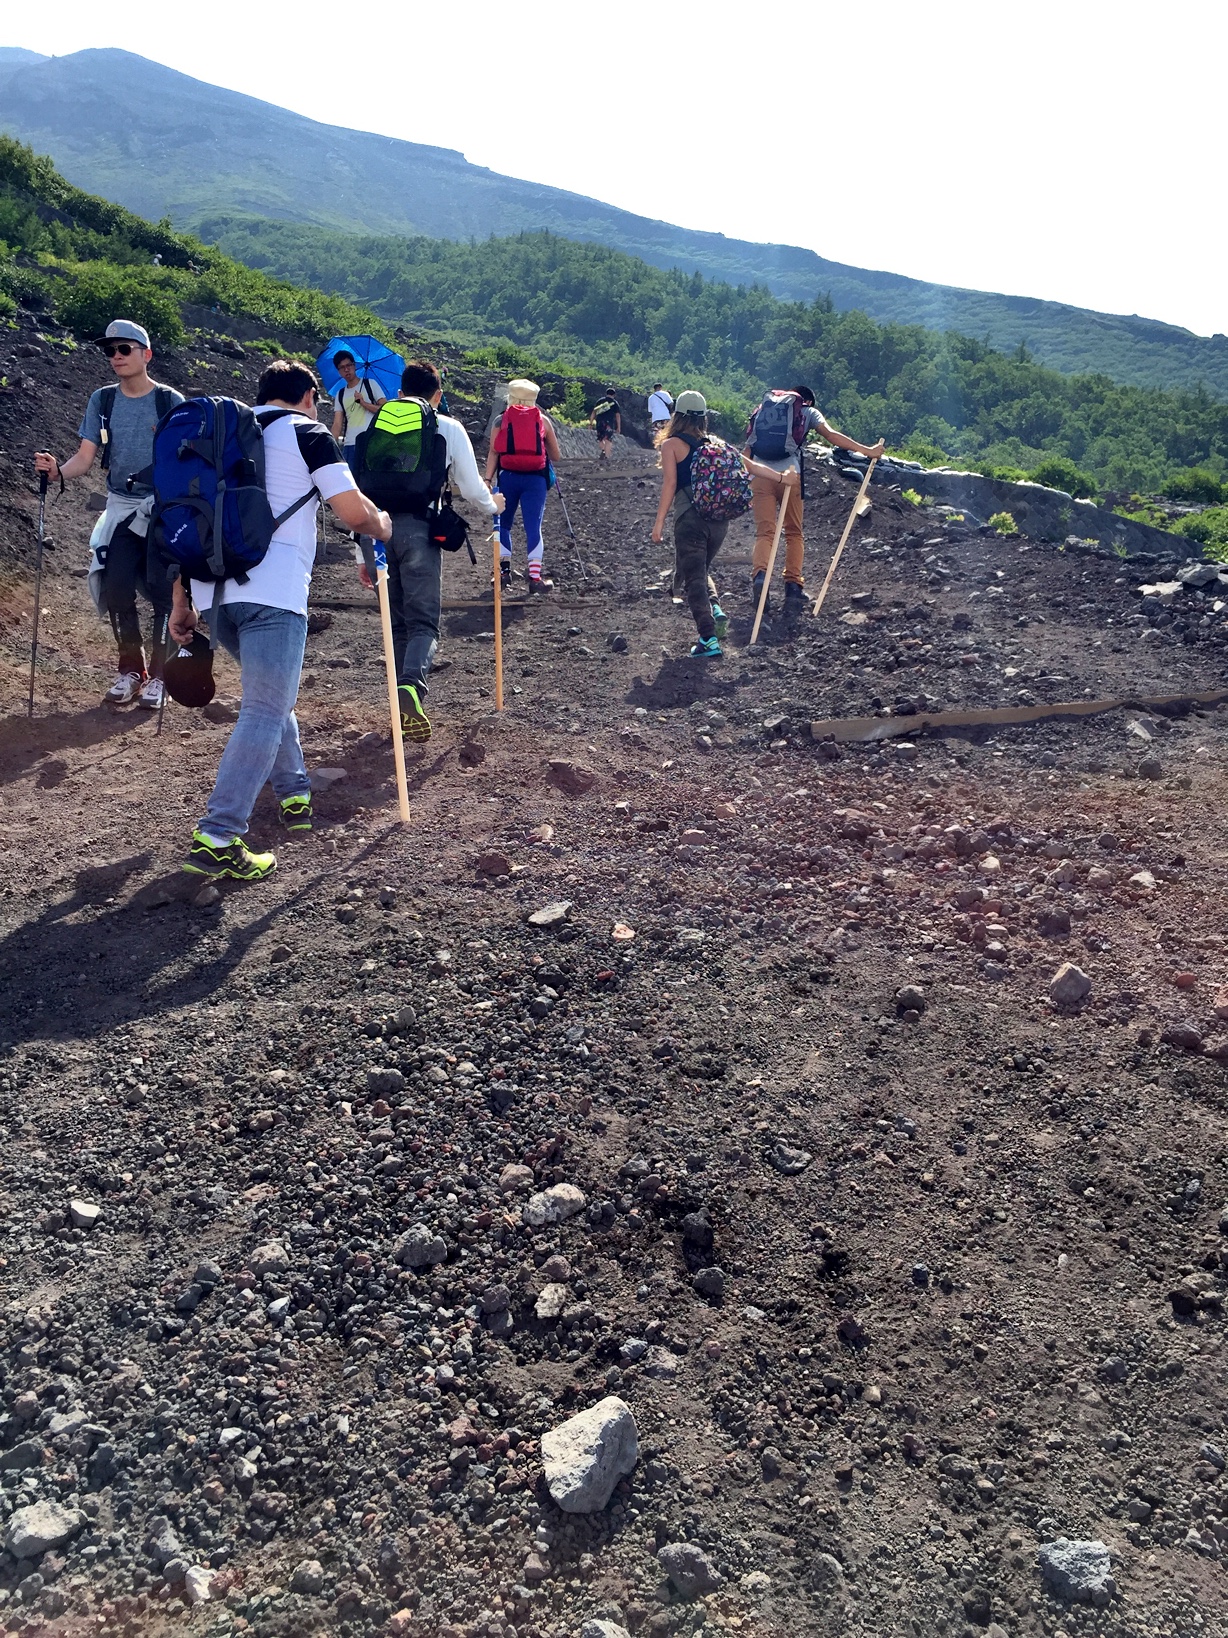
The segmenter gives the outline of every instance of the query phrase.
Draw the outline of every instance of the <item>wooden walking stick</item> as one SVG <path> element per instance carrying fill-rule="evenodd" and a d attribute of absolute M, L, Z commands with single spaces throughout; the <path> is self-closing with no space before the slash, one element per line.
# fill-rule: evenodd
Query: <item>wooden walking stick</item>
<path fill-rule="evenodd" d="M 501 571 L 499 534 L 497 527 L 491 536 L 493 552 L 494 653 L 495 659 L 495 708 L 500 711 L 504 708 L 501 606 Z"/>
<path fill-rule="evenodd" d="M 786 487 L 780 504 L 760 598 L 748 646 L 754 646 L 757 642 L 768 599 L 770 585 L 789 498 L 790 490 Z"/>
<path fill-rule="evenodd" d="M 818 596 L 814 604 L 812 614 L 817 616 L 825 599 L 841 556 L 850 534 L 854 522 L 859 513 L 877 462 L 876 456 L 870 460 L 857 495 Z"/>
<path fill-rule="evenodd" d="M 381 619 L 387 684 L 392 730 L 393 749 L 398 788 L 399 814 L 402 823 L 409 823 L 410 817 L 406 771 L 399 705 L 396 663 L 394 651 L 389 597 L 387 583 L 387 559 L 383 543 L 374 540 L 375 579 Z"/>

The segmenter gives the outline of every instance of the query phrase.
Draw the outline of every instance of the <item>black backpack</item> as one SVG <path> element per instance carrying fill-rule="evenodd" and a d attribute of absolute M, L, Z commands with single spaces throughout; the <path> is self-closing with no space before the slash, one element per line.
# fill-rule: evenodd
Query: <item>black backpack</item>
<path fill-rule="evenodd" d="M 374 419 L 355 441 L 356 461 L 355 476 L 361 491 L 384 511 L 424 516 L 440 497 L 447 478 L 447 446 L 432 405 L 420 398 L 400 398 L 386 401 Z"/>

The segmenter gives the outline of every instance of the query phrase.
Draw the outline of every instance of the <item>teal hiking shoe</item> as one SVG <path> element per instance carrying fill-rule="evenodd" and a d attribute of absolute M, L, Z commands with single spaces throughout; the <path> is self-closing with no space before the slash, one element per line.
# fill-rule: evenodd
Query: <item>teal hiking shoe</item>
<path fill-rule="evenodd" d="M 698 640 L 690 650 L 691 657 L 702 658 L 717 658 L 722 657 L 723 651 L 717 636 Z"/>
<path fill-rule="evenodd" d="M 279 804 L 279 820 L 284 829 L 290 832 L 300 832 L 311 831 L 313 827 L 313 812 L 311 795 L 307 793 L 294 795 L 281 800 Z"/>
<path fill-rule="evenodd" d="M 417 688 L 412 685 L 401 685 L 398 689 L 398 699 L 400 707 L 402 736 L 409 741 L 424 742 L 430 739 L 432 730 L 430 721 L 422 705 Z"/>
<path fill-rule="evenodd" d="M 716 599 L 711 599 L 711 606 L 712 616 L 715 626 L 715 634 L 718 639 L 723 639 L 728 633 L 728 617 Z"/>
<path fill-rule="evenodd" d="M 212 841 L 198 830 L 193 833 L 191 849 L 181 868 L 186 872 L 215 879 L 227 878 L 243 881 L 261 880 L 276 870 L 276 859 L 272 853 L 254 853 L 237 837 L 227 844 Z"/>

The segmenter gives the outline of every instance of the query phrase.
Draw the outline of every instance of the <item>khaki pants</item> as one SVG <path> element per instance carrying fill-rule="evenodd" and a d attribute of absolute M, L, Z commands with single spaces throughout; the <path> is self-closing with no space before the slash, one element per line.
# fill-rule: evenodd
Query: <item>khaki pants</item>
<path fill-rule="evenodd" d="M 753 557 L 753 574 L 766 571 L 780 503 L 785 494 L 789 496 L 783 531 L 786 547 L 784 580 L 800 587 L 804 585 L 803 567 L 804 551 L 803 524 L 803 503 L 799 487 L 786 488 L 782 482 L 756 477 L 752 477 L 753 508 L 756 536 Z"/>

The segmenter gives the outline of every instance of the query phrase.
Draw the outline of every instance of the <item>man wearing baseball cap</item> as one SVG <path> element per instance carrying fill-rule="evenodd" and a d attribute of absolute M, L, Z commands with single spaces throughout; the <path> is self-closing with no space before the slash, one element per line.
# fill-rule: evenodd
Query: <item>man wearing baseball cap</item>
<path fill-rule="evenodd" d="M 160 418 L 183 399 L 181 394 L 154 382 L 147 370 L 152 357 L 148 332 L 134 321 L 119 319 L 110 323 L 98 343 L 109 359 L 116 382 L 91 394 L 79 431 L 79 450 L 63 463 L 46 451 L 35 454 L 35 469 L 65 481 L 88 473 L 99 451 L 107 478 L 107 507 L 91 538 L 100 612 L 109 617 L 118 647 L 117 677 L 103 699 L 118 706 L 137 701 L 140 706 L 157 710 L 163 694 L 162 670 L 172 595 L 165 566 L 151 549 L 148 532 L 154 497 L 147 470 L 152 464 L 153 432 Z M 137 607 L 137 588 L 145 592 L 153 606 L 154 618 L 147 670 Z"/>

